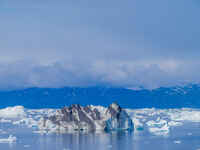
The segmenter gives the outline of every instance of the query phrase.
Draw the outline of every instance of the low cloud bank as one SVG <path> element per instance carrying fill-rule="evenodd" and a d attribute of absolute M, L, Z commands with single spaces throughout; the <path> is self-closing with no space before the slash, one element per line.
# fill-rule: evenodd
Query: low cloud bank
<path fill-rule="evenodd" d="M 15 62 L 7 64 L 3 63 L 0 64 L 0 89 L 14 89 L 18 88 L 39 87 L 46 87 L 55 88 L 67 86 L 82 86 L 80 87 L 89 86 L 116 86 L 128 88 L 136 88 L 141 87 L 149 89 L 157 88 L 163 86 L 173 86 L 182 84 L 193 83 L 198 83 L 200 79 L 199 78 L 200 73 L 198 72 L 198 68 L 199 64 L 195 62 L 183 62 L 171 60 L 165 61 L 159 61 L 155 62 L 151 61 L 148 62 L 120 61 L 111 62 L 107 61 L 83 62 L 78 62 L 76 63 L 71 61 L 59 62 L 44 64 L 32 61 L 23 61 Z"/>

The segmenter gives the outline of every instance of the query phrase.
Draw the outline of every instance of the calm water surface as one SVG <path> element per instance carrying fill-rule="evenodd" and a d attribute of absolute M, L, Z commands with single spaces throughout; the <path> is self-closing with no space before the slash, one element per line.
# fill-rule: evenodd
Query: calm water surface
<path fill-rule="evenodd" d="M 2 127 L 8 132 L 5 134 L 0 134 L 0 138 L 8 137 L 9 134 L 12 134 L 17 137 L 17 142 L 12 144 L 4 143 L 0 143 L 0 150 L 196 150 L 200 149 L 200 124 L 194 124 L 192 125 L 186 125 L 182 127 L 177 127 L 173 128 L 168 136 L 155 136 L 149 133 L 145 130 L 136 132 L 124 132 L 102 133 L 90 133 L 56 134 L 42 135 L 30 132 L 30 129 L 22 128 L 18 128 Z"/>

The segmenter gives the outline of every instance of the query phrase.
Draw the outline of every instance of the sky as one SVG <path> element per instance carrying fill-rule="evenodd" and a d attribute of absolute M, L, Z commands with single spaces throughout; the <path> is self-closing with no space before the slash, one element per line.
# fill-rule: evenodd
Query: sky
<path fill-rule="evenodd" d="M 0 89 L 10 89 L 34 87 L 46 87 L 55 88 L 67 86 L 112 86 L 130 88 L 136 88 L 140 87 L 153 89 L 163 86 L 173 86 L 191 83 L 200 83 L 200 74 L 199 70 L 200 62 L 200 21 L 199 17 L 200 11 L 200 0 L 169 0 L 165 1 L 155 0 L 148 1 L 144 0 L 126 0 L 122 1 L 114 0 L 106 0 L 96 1 L 86 0 L 82 1 L 76 0 L 61 0 L 57 1 L 53 0 L 0 0 Z"/>

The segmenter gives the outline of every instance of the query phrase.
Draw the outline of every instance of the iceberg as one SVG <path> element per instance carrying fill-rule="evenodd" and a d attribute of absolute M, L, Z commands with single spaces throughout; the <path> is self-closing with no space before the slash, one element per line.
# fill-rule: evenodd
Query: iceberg
<path fill-rule="evenodd" d="M 112 103 L 108 108 L 106 114 L 107 117 L 108 115 L 108 119 L 106 121 L 105 129 L 106 131 L 121 130 L 133 130 L 134 128 L 134 126 L 132 120 L 125 110 L 124 110 L 117 104 L 116 103 Z"/>
<path fill-rule="evenodd" d="M 104 109 L 101 107 L 96 107 L 91 105 L 89 106 L 84 107 L 77 104 L 72 105 L 69 107 L 65 107 L 61 110 L 57 110 L 56 114 L 53 115 L 49 117 L 43 118 L 40 119 L 39 124 L 39 129 L 42 130 L 46 130 L 52 132 L 63 132 L 75 130 L 76 131 L 93 131 L 100 130 L 104 131 L 117 130 L 132 130 L 134 127 L 133 123 L 127 112 L 121 108 L 118 104 L 114 103 L 107 108 L 108 109 Z"/>

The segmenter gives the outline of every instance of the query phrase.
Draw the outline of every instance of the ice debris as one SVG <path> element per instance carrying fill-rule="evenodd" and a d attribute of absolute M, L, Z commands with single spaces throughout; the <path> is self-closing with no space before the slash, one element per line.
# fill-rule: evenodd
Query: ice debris
<path fill-rule="evenodd" d="M 75 128 L 83 130 L 89 127 L 87 125 L 91 125 L 99 130 L 103 129 L 102 126 L 103 123 L 102 118 L 104 118 L 104 121 L 108 120 L 108 125 L 112 128 L 118 126 L 116 122 L 116 118 L 109 121 L 109 116 L 115 116 L 113 112 L 115 110 L 119 111 L 120 109 L 114 104 L 110 106 L 112 107 L 112 113 L 111 110 L 108 114 L 108 108 L 101 106 L 96 106 L 90 105 L 85 108 L 80 108 L 82 113 L 84 112 L 85 117 L 78 115 L 79 111 L 78 110 L 79 108 L 76 104 L 72 109 L 73 115 L 75 119 L 81 120 L 81 119 L 85 120 L 92 121 L 92 123 L 79 122 L 78 124 L 67 124 L 64 122 L 63 126 L 59 126 L 55 124 L 52 120 L 46 120 L 45 122 L 46 126 L 44 126 L 44 122 L 45 118 L 48 118 L 54 116 L 60 116 L 62 121 L 62 111 L 55 109 L 26 109 L 22 106 L 8 107 L 0 110 L 0 124 L 12 124 L 18 126 L 25 126 L 29 128 L 34 128 L 33 132 L 42 133 L 57 132 L 58 130 L 62 132 L 66 132 L 66 124 L 70 130 Z M 147 129 L 151 133 L 155 135 L 166 135 L 170 133 L 171 128 L 181 126 L 186 122 L 200 122 L 200 109 L 191 109 L 187 108 L 179 109 L 154 109 L 156 108 L 148 109 L 124 109 L 129 117 L 124 120 L 123 121 L 125 114 L 121 113 L 118 117 L 123 116 L 122 123 L 119 127 L 125 129 L 127 125 L 130 126 L 129 121 L 127 120 L 131 119 L 134 125 L 134 132 L 140 132 L 139 130 Z M 3 130 L 1 133 L 5 133 Z M 67 109 L 64 110 L 68 111 Z"/>
<path fill-rule="evenodd" d="M 15 136 L 11 135 L 10 134 L 8 138 L 2 138 L 0 139 L 0 143 L 12 143 L 16 142 L 17 138 Z"/>
<path fill-rule="evenodd" d="M 181 141 L 179 140 L 175 140 L 174 143 L 177 144 L 181 144 Z"/>

